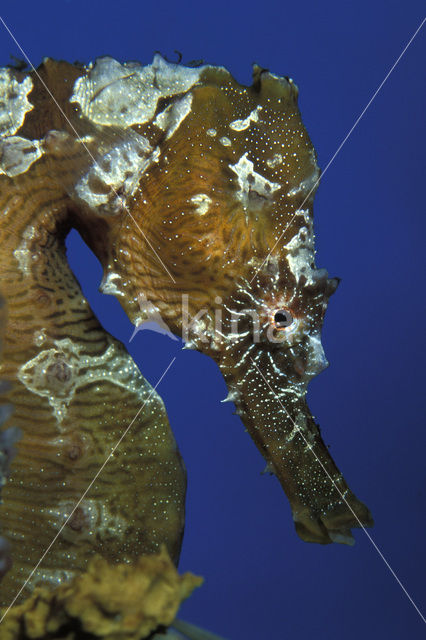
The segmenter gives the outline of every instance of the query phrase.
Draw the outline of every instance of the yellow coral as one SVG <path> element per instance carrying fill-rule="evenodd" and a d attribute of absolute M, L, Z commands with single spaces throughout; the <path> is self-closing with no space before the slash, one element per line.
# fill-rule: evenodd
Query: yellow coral
<path fill-rule="evenodd" d="M 99 556 L 93 557 L 86 572 L 73 578 L 69 583 L 62 585 L 51 591 L 43 587 L 36 588 L 31 596 L 22 604 L 12 608 L 7 614 L 0 630 L 2 640 L 31 640 L 60 637 L 67 640 L 79 640 L 86 633 L 109 640 L 141 640 L 147 637 L 160 626 L 169 626 L 173 621 L 180 605 L 204 579 L 189 573 L 179 575 L 164 546 L 158 554 L 140 557 L 133 565 L 125 564 L 112 565 Z"/>

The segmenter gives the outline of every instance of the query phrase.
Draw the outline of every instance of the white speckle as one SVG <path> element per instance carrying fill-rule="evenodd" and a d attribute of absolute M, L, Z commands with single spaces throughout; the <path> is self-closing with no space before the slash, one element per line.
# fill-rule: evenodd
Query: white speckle
<path fill-rule="evenodd" d="M 40 141 L 36 140 L 30 140 L 17 136 L 11 136 L 0 139 L 0 173 L 12 177 L 26 172 L 31 165 L 42 155 L 42 151 L 40 147 Z"/>
<path fill-rule="evenodd" d="M 203 67 L 195 69 L 169 63 L 156 54 L 151 65 L 143 66 L 133 62 L 122 64 L 110 57 L 99 58 L 93 66 L 89 67 L 88 73 L 77 80 L 70 101 L 78 103 L 84 115 L 97 124 L 126 126 L 147 122 L 153 118 L 160 98 L 168 97 L 186 92 L 199 81 Z"/>
<path fill-rule="evenodd" d="M 232 121 L 229 125 L 230 128 L 236 131 L 241 131 L 247 129 L 250 125 L 251 122 L 257 122 L 258 120 L 259 113 L 263 106 L 259 105 L 244 119 L 241 119 Z"/>
<path fill-rule="evenodd" d="M 231 141 L 228 137 L 224 136 L 219 139 L 221 140 L 219 140 L 222 145 L 226 147 L 227 146 L 231 146 Z"/>
<path fill-rule="evenodd" d="M 195 212 L 200 215 L 205 215 L 209 209 L 209 207 L 212 201 L 210 197 L 206 194 L 203 193 L 194 195 L 191 199 L 191 201 L 196 207 Z"/>
<path fill-rule="evenodd" d="M 34 332 L 33 340 L 35 345 L 40 347 L 44 344 L 47 338 L 46 335 L 46 331 L 44 328 L 42 329 Z"/>
<path fill-rule="evenodd" d="M 17 132 L 22 125 L 24 121 L 26 113 L 34 108 L 27 98 L 33 87 L 33 83 L 31 78 L 28 74 L 20 84 L 10 69 L 2 68 L 0 72 L 0 136 L 10 136 Z"/>

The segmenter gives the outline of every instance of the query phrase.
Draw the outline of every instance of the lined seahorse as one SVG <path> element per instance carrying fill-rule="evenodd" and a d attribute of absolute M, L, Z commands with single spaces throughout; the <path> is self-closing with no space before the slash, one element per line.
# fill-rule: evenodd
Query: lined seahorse
<path fill-rule="evenodd" d="M 160 398 L 143 377 L 123 346 L 99 325 L 67 263 L 64 240 L 71 228 L 76 228 L 105 268 L 100 290 L 116 296 L 136 327 L 155 309 L 173 333 L 218 362 L 238 414 L 289 498 L 298 535 L 309 542 L 352 542 L 350 528 L 372 524 L 370 513 L 349 489 L 326 449 L 305 401 L 307 382 L 327 365 L 319 336 L 327 303 L 338 283 L 315 265 L 311 206 L 319 175 L 315 153 L 300 116 L 295 83 L 255 66 L 252 87 L 241 86 L 223 67 L 174 65 L 156 55 L 151 65 L 124 63 L 105 57 L 86 67 L 46 59 L 38 69 L 27 73 L 10 68 L 0 70 L 0 200 L 1 284 L 9 309 L 2 376 L 13 384 L 7 398 L 16 407 L 12 422 L 23 430 L 13 475 L 4 490 L 0 522 L 13 547 L 14 567 L 1 585 L 4 603 L 21 586 L 128 425 L 132 426 L 40 565 L 32 580 L 56 585 L 82 569 L 95 551 L 111 561 L 129 562 L 165 543 L 173 559 L 178 560 L 184 523 L 185 471 Z M 141 295 L 150 305 L 141 308 Z"/>

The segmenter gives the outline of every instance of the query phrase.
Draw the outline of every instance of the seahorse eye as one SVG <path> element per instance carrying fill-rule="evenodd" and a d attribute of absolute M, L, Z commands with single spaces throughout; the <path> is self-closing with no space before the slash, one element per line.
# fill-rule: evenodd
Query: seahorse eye
<path fill-rule="evenodd" d="M 293 323 L 293 317 L 289 310 L 285 309 L 280 309 L 275 312 L 274 317 L 274 321 L 276 328 L 280 329 L 287 327 Z"/>

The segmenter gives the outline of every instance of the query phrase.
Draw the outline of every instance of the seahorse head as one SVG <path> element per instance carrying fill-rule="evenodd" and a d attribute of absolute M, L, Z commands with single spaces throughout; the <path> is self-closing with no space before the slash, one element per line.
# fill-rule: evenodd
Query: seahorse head
<path fill-rule="evenodd" d="M 327 365 L 320 337 L 327 302 L 339 282 L 315 267 L 312 205 L 320 174 L 314 149 L 301 119 L 297 103 L 298 89 L 290 78 L 278 77 L 255 65 L 251 87 L 241 85 L 222 67 L 205 66 L 195 69 L 170 64 L 157 56 L 149 67 L 125 66 L 105 58 L 76 81 L 71 99 L 77 104 L 79 130 L 86 132 L 86 140 L 95 162 L 87 158 L 71 188 L 85 238 L 103 262 L 105 273 L 101 287 L 104 292 L 117 295 L 136 326 L 156 313 L 187 345 L 213 357 L 223 373 L 239 415 L 289 497 L 298 532 L 305 540 L 351 542 L 350 527 L 370 522 L 369 512 L 350 492 L 327 451 L 305 401 L 308 381 Z"/>

